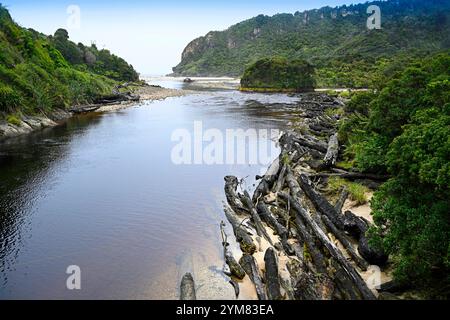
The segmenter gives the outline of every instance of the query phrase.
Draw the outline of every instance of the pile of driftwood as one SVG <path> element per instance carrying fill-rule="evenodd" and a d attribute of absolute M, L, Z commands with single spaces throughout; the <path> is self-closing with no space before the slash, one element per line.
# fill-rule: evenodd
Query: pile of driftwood
<path fill-rule="evenodd" d="M 120 93 L 120 89 L 128 89 L 129 85 L 128 83 L 124 83 L 126 84 L 119 85 L 114 88 L 112 94 L 108 95 L 101 96 L 93 101 L 93 103 L 88 105 L 81 105 L 72 107 L 69 111 L 75 114 L 79 114 L 91 112 L 95 111 L 104 106 L 118 104 L 128 102 L 136 102 L 140 100 L 140 96 L 133 93 L 129 90 Z"/>
<path fill-rule="evenodd" d="M 227 202 L 225 206 L 225 215 L 232 227 L 234 235 L 242 252 L 242 256 L 237 260 L 228 248 L 227 239 L 221 227 L 225 261 L 228 266 L 225 271 L 231 278 L 230 282 L 239 295 L 239 286 L 238 281 L 248 275 L 254 285 L 259 299 L 297 299 L 301 300 L 346 299 L 376 299 L 376 293 L 369 288 L 361 275 L 371 265 L 383 266 L 387 261 L 386 255 L 370 246 L 366 234 L 370 226 L 368 221 L 348 211 L 343 213 L 342 208 L 349 194 L 344 188 L 337 202 L 332 205 L 314 184 L 319 179 L 335 176 L 354 180 L 359 179 L 383 180 L 387 177 L 381 177 L 347 172 L 334 168 L 339 156 L 339 144 L 336 130 L 339 117 L 327 115 L 326 110 L 330 108 L 338 108 L 342 106 L 342 102 L 335 98 L 319 94 L 302 95 L 299 108 L 303 111 L 304 125 L 308 128 L 307 133 L 293 130 L 284 134 L 280 139 L 281 155 L 273 163 L 263 177 L 259 177 L 259 182 L 252 197 L 246 190 L 241 190 L 239 178 L 232 176 L 225 177 L 225 191 Z M 264 259 L 259 261 L 254 257 L 260 252 L 264 252 Z"/>

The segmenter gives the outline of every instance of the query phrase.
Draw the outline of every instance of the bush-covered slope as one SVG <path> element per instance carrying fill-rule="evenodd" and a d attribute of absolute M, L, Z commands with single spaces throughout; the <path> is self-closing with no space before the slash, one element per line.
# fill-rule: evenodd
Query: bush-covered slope
<path fill-rule="evenodd" d="M 57 45 L 64 53 L 63 55 L 55 46 L 56 39 L 48 37 L 35 31 L 22 28 L 13 21 L 8 11 L 0 5 L 0 116 L 15 113 L 28 113 L 28 114 L 90 102 L 99 96 L 110 93 L 117 80 L 127 81 L 135 79 L 134 70 L 131 66 L 123 69 L 123 63 L 117 61 L 122 60 L 101 51 L 94 51 L 100 58 L 92 65 L 82 61 L 77 61 L 70 60 L 70 51 L 71 43 L 66 39 L 67 50 L 63 50 L 61 43 Z M 104 61 L 114 61 L 109 65 Z"/>
<path fill-rule="evenodd" d="M 296 92 L 314 90 L 314 82 L 313 75 L 314 71 L 313 67 L 303 60 L 291 60 L 281 57 L 273 57 L 259 60 L 245 70 L 244 74 L 241 80 L 241 89 L 246 90 L 286 91 L 294 91 Z"/>
<path fill-rule="evenodd" d="M 398 281 L 422 289 L 433 298 L 450 297 L 450 162 L 450 51 L 432 56 L 401 66 L 401 70 L 385 78 L 385 82 L 372 91 L 355 94 L 346 108 L 348 118 L 340 124 L 340 140 L 347 146 L 346 155 L 361 171 L 389 173 L 392 178 L 376 192 L 372 202 L 373 214 L 376 226 L 372 231 L 373 241 L 381 246 L 394 257 L 395 276 Z"/>
<path fill-rule="evenodd" d="M 389 0 L 333 8 L 329 7 L 292 14 L 278 14 L 272 17 L 261 15 L 235 25 L 224 31 L 209 33 L 205 36 L 194 40 L 184 50 L 181 63 L 173 69 L 175 74 L 189 76 L 241 76 L 246 66 L 262 58 L 278 55 L 293 59 L 305 59 L 316 67 L 318 86 L 330 86 L 365 87 L 371 83 L 367 73 L 373 73 L 385 59 L 394 55 L 418 56 L 450 47 L 450 0 Z M 367 9 L 370 4 L 378 5 L 381 9 L 382 30 L 368 30 L 367 25 Z"/>

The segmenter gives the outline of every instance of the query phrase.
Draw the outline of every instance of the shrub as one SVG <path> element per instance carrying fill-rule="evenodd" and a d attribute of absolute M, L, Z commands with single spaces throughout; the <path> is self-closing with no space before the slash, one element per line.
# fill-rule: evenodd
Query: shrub
<path fill-rule="evenodd" d="M 8 115 L 6 118 L 7 122 L 11 124 L 16 126 L 20 126 L 21 124 L 21 120 L 15 115 Z"/>

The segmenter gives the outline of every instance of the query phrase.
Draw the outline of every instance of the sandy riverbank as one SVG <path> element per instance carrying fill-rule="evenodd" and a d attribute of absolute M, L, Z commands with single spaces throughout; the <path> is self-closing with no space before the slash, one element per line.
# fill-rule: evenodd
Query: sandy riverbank
<path fill-rule="evenodd" d="M 163 100 L 170 97 L 178 97 L 187 95 L 195 93 L 194 91 L 178 89 L 171 89 L 162 87 L 150 86 L 144 86 L 135 91 L 134 93 L 140 96 L 140 102 L 149 101 Z M 98 112 L 108 112 L 123 109 L 129 107 L 133 105 L 139 104 L 139 102 L 123 102 L 125 103 L 104 106 L 95 111 Z"/>
<path fill-rule="evenodd" d="M 43 113 L 39 115 L 29 116 L 22 116 L 19 124 L 13 124 L 6 121 L 0 121 L 0 142 L 4 142 L 7 139 L 24 135 L 47 128 L 56 126 L 74 115 L 73 113 L 60 109 L 56 109 L 49 113 Z M 126 108 L 140 103 L 146 101 L 162 100 L 171 97 L 178 97 L 194 93 L 194 91 L 174 89 L 170 89 L 161 87 L 149 86 L 144 86 L 138 88 L 134 93 L 140 96 L 140 102 L 133 101 L 125 102 L 119 104 L 107 105 L 101 107 L 93 112 L 109 112 Z"/>

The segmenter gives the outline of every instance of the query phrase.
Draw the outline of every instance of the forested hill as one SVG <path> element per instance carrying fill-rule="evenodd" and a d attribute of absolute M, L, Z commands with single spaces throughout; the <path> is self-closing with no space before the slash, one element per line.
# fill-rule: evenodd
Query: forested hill
<path fill-rule="evenodd" d="M 47 36 L 31 29 L 24 28 L 15 23 L 7 10 L 0 3 L 0 120 L 5 117 L 13 120 L 19 118 L 21 114 L 28 114 L 76 105 L 88 103 L 105 94 L 110 94 L 117 82 L 126 82 L 138 80 L 138 75 L 134 68 L 122 59 L 105 50 L 99 50 L 94 46 L 77 45 L 70 41 L 67 31 L 61 29 L 56 32 L 54 36 Z"/>
<path fill-rule="evenodd" d="M 335 86 L 364 87 L 369 85 L 367 74 L 382 66 L 385 62 L 384 58 L 391 59 L 395 56 L 401 60 L 433 53 L 450 47 L 450 0 L 388 0 L 333 8 L 329 7 L 292 14 L 278 14 L 272 17 L 261 15 L 237 24 L 224 31 L 209 32 L 206 36 L 193 40 L 184 50 L 181 63 L 173 69 L 174 74 L 188 76 L 241 76 L 246 66 L 262 58 L 279 55 L 292 59 L 304 59 L 316 67 L 318 86 Z M 370 5 L 378 5 L 381 10 L 381 30 L 369 30 L 366 25 L 370 14 L 366 12 Z"/>

